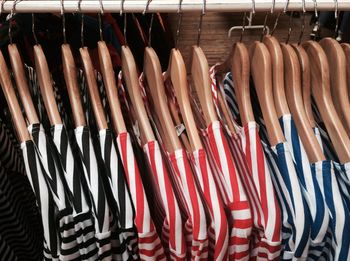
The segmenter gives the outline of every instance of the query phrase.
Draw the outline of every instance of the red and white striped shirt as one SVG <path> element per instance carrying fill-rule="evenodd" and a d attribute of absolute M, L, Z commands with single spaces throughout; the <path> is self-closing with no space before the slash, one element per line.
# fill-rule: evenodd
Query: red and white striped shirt
<path fill-rule="evenodd" d="M 182 217 L 179 205 L 175 196 L 175 192 L 173 188 L 167 168 L 162 156 L 161 150 L 157 141 L 150 141 L 144 145 L 144 151 L 147 157 L 149 165 L 154 177 L 159 193 L 160 199 L 166 214 L 166 217 L 162 226 L 162 238 L 166 246 L 166 250 L 168 250 L 167 256 L 173 260 L 186 260 L 186 243 L 183 231 Z"/>
<path fill-rule="evenodd" d="M 250 122 L 243 127 L 236 126 L 239 138 L 235 137 L 225 128 L 226 133 L 233 138 L 229 140 L 231 149 L 234 154 L 236 163 L 245 182 L 246 190 L 249 194 L 249 198 L 252 209 L 254 229 L 252 242 L 251 257 L 252 260 L 263 258 L 269 260 L 279 260 L 281 249 L 281 212 L 275 194 L 271 178 L 271 175 L 258 133 L 258 125 L 254 122 Z M 220 92 L 215 77 L 215 66 L 210 69 L 210 73 L 212 82 L 212 93 L 214 102 L 220 119 L 222 118 L 218 102 L 218 92 Z M 243 151 L 245 156 L 243 160 L 239 160 L 242 157 L 241 150 Z"/>
<path fill-rule="evenodd" d="M 120 153 L 124 168 L 135 209 L 135 224 L 137 228 L 139 240 L 138 239 L 139 252 L 141 260 L 166 260 L 164 250 L 152 220 L 149 207 L 141 177 L 135 158 L 131 143 L 130 136 L 126 131 L 118 135 L 117 140 L 118 148 Z"/>
<path fill-rule="evenodd" d="M 228 260 L 228 247 L 229 243 L 228 236 L 228 223 L 223 203 L 221 199 L 219 190 L 215 181 L 213 172 L 208 160 L 205 149 L 200 149 L 193 152 L 191 156 L 191 160 L 194 169 L 204 197 L 208 207 L 211 218 L 210 228 L 209 233 L 209 237 L 210 241 L 209 250 L 210 257 L 213 255 L 214 260 Z"/>
<path fill-rule="evenodd" d="M 209 245 L 208 238 L 208 230 L 207 223 L 209 223 L 208 216 L 206 212 L 206 207 L 202 201 L 201 194 L 198 188 L 198 185 L 192 172 L 185 150 L 180 149 L 168 155 L 174 174 L 175 179 L 179 188 L 178 191 L 182 193 L 180 195 L 186 208 L 186 217 L 185 229 L 188 251 L 187 258 L 191 257 L 191 260 L 208 260 L 208 249 Z"/>

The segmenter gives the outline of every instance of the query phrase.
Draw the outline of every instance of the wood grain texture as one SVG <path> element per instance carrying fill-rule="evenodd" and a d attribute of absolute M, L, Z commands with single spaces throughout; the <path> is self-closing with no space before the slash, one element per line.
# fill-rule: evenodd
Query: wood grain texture
<path fill-rule="evenodd" d="M 39 123 L 39 119 L 34 106 L 29 88 L 29 87 L 24 67 L 24 65 L 17 47 L 16 44 L 9 44 L 8 47 L 10 61 L 17 88 L 21 101 L 25 111 L 26 116 L 30 124 Z"/>
<path fill-rule="evenodd" d="M 301 69 L 298 57 L 296 52 L 294 48 L 290 45 L 285 44 L 281 44 L 281 48 L 283 55 L 284 64 L 285 86 L 285 92 L 289 107 L 294 120 L 295 124 L 309 160 L 313 163 L 320 161 L 325 160 L 323 153 L 321 148 L 310 124 L 309 120 L 305 111 L 302 93 L 301 85 L 302 81 L 301 76 Z"/>

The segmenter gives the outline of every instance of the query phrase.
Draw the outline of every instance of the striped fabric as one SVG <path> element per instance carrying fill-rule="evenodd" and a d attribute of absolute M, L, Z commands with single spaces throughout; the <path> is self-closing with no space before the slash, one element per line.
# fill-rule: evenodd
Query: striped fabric
<path fill-rule="evenodd" d="M 110 258 L 112 253 L 110 219 L 110 210 L 106 198 L 105 190 L 104 190 L 102 178 L 105 174 L 102 167 L 98 163 L 94 148 L 92 142 L 89 129 L 87 126 L 83 126 L 75 128 L 75 137 L 80 151 L 80 155 L 83 165 L 84 175 L 91 195 L 95 229 L 95 237 L 97 241 L 99 259 Z"/>
<path fill-rule="evenodd" d="M 90 207 L 90 193 L 85 192 L 82 181 L 85 177 L 82 171 L 82 167 L 78 163 L 82 160 L 78 157 L 74 156 L 68 136 L 64 125 L 56 125 L 51 128 L 51 130 L 53 141 L 57 149 L 59 158 L 65 173 L 65 178 L 67 185 L 67 193 L 71 194 L 72 202 L 74 207 L 73 211 L 74 227 L 76 238 L 79 248 L 80 256 L 82 260 L 97 259 L 97 254 L 98 250 L 95 238 L 95 231 L 92 214 Z"/>
<path fill-rule="evenodd" d="M 28 127 L 29 132 L 31 135 L 34 142 L 38 149 L 40 163 L 45 170 L 46 175 L 45 178 L 53 197 L 58 212 L 49 217 L 59 223 L 58 224 L 58 229 L 60 236 L 60 260 L 74 260 L 80 258 L 79 248 L 75 236 L 74 225 L 73 210 L 71 204 L 71 199 L 66 193 L 67 189 L 65 180 L 63 177 L 63 171 L 56 152 L 51 140 L 46 135 L 43 128 L 40 124 L 33 124 Z"/>
<path fill-rule="evenodd" d="M 129 134 L 130 133 L 124 132 L 117 135 L 117 141 L 119 152 L 120 153 L 124 168 L 135 209 L 135 224 L 137 228 L 139 241 L 138 242 L 140 258 L 142 260 L 164 260 L 166 259 L 163 247 L 160 240 L 151 217 L 150 210 L 141 178 L 140 172 L 137 165 L 133 151 Z"/>
<path fill-rule="evenodd" d="M 350 209 L 348 204 L 349 202 L 348 178 L 349 164 L 341 164 L 330 161 L 324 161 L 322 162 L 317 162 L 313 167 L 318 174 L 317 179 L 318 177 L 319 184 L 322 184 L 321 189 L 329 210 L 331 218 L 330 222 L 331 224 L 331 231 L 333 236 L 331 258 L 334 260 L 348 260 L 349 258 L 350 239 L 348 233 L 343 233 L 343 231 L 348 231 L 350 226 L 349 221 Z M 331 151 L 332 149 L 326 147 L 328 138 L 328 136 L 321 135 L 319 129 L 315 127 L 314 131 L 323 151 Z M 327 136 L 326 140 L 323 139 Z"/>
<path fill-rule="evenodd" d="M 193 109 L 197 119 L 197 128 L 201 127 L 200 132 L 205 149 L 208 154 L 208 158 L 212 168 L 217 170 L 214 178 L 219 189 L 221 198 L 223 199 L 224 206 L 229 215 L 227 215 L 229 227 L 229 256 L 230 260 L 248 260 L 250 253 L 249 249 L 252 230 L 252 216 L 249 202 L 240 177 L 238 174 L 234 160 L 220 122 L 218 121 L 213 122 L 204 130 L 205 122 L 200 112 L 199 106 L 196 102 L 194 97 L 192 97 Z"/>
<path fill-rule="evenodd" d="M 213 245 L 209 244 L 209 256 L 213 255 L 214 260 L 228 260 L 228 247 L 229 243 L 228 234 L 228 224 L 227 219 L 222 201 L 214 179 L 214 174 L 209 163 L 206 153 L 205 149 L 200 149 L 195 151 L 191 155 L 191 161 L 201 188 L 204 197 L 208 207 L 211 218 L 210 228 L 209 233 L 209 239 Z M 220 174 L 214 173 L 218 176 Z"/>
<path fill-rule="evenodd" d="M 21 146 L 22 151 L 27 175 L 30 183 L 35 194 L 37 202 L 41 216 L 43 228 L 44 242 L 43 241 L 44 249 L 44 256 L 45 260 L 59 260 L 60 256 L 59 249 L 58 232 L 56 228 L 56 222 L 54 218 L 54 214 L 56 210 L 54 201 L 45 177 L 47 174 L 45 169 L 42 165 L 39 158 L 40 153 L 32 140 L 22 143 Z"/>
<path fill-rule="evenodd" d="M 148 203 L 154 202 L 160 213 L 153 214 L 154 222 L 161 237 L 165 253 L 168 259 L 177 260 L 182 260 L 186 259 L 186 243 L 183 228 L 183 224 L 180 206 L 174 190 L 172 181 L 173 177 L 172 173 L 169 170 L 169 164 L 164 160 L 165 152 L 162 151 L 157 140 L 149 141 L 142 146 L 140 142 L 140 137 L 135 137 L 139 142 L 138 148 L 143 147 L 143 155 L 146 160 L 146 165 L 151 175 L 146 182 L 143 178 L 144 186 L 147 183 L 148 190 L 153 190 L 152 200 Z M 122 74 L 120 71 L 118 79 L 119 91 L 125 108 L 134 127 L 138 129 L 138 123 L 136 118 L 132 117 L 133 113 L 130 111 L 133 109 L 131 105 L 128 101 L 128 95 L 122 84 Z M 144 104 L 151 126 L 153 122 L 153 117 L 150 112 L 142 80 L 142 76 L 139 80 L 141 94 L 143 97 Z M 158 134 L 155 124 L 153 124 L 155 134 Z M 136 131 L 135 136 L 138 136 L 138 131 Z"/>
<path fill-rule="evenodd" d="M 183 198 L 183 202 L 186 207 L 186 217 L 185 230 L 187 246 L 187 258 L 191 257 L 191 260 L 208 260 L 209 256 L 209 238 L 207 224 L 210 220 L 206 212 L 206 207 L 203 202 L 198 188 L 198 184 L 196 181 L 189 162 L 185 150 L 179 149 L 168 155 L 173 171 L 175 180 L 176 180 L 180 191 L 183 193 L 179 196 Z"/>
<path fill-rule="evenodd" d="M 270 171 L 268 164 L 258 132 L 258 127 L 255 122 L 251 122 L 243 127 L 236 126 L 238 137 L 236 138 L 231 134 L 227 128 L 225 129 L 227 134 L 233 138 L 230 139 L 230 147 L 235 156 L 236 162 L 245 183 L 246 189 L 250 196 L 250 201 L 252 209 L 254 228 L 250 254 L 252 260 L 263 258 L 269 260 L 278 260 L 281 252 L 281 212 L 276 198 Z M 227 75 L 224 82 L 226 85 L 225 92 L 225 97 L 228 107 L 236 121 L 239 120 L 239 115 L 237 103 L 235 101 L 235 96 L 233 92 L 230 93 L 232 99 L 228 99 L 226 93 L 226 89 L 229 89 L 228 84 L 232 83 L 232 78 L 227 82 Z M 221 92 L 223 88 L 219 88 L 221 83 L 215 79 L 215 66 L 210 69 L 210 73 L 212 82 L 212 91 L 214 103 L 218 112 L 220 111 L 218 103 L 218 92 Z M 244 163 L 237 158 L 242 156 L 241 149 L 244 153 Z M 218 113 L 221 118 L 223 117 Z"/>
<path fill-rule="evenodd" d="M 113 244 L 113 253 L 119 255 L 124 260 L 138 260 L 137 233 L 134 223 L 134 211 L 131 197 L 126 182 L 124 169 L 120 157 L 117 152 L 113 141 L 114 137 L 109 129 L 99 130 L 99 138 L 102 158 L 106 167 L 106 171 L 109 184 L 111 191 L 111 196 L 109 200 L 111 208 L 113 207 L 118 223 L 118 231 L 112 232 L 115 234 L 112 238 L 119 237 L 119 245 Z"/>
<path fill-rule="evenodd" d="M 172 153 L 167 152 L 163 143 L 162 145 L 162 138 L 159 131 L 161 128 L 159 125 L 159 120 L 155 111 L 158 108 L 152 107 L 153 103 L 148 100 L 147 92 L 149 87 L 144 80 L 142 73 L 139 79 L 140 90 L 149 119 L 159 143 L 158 147 L 164 155 L 164 162 L 167 166 L 173 183 L 173 189 L 177 197 L 184 225 L 183 232 L 185 236 L 187 251 L 187 259 L 191 258 L 191 260 L 207 260 L 209 257 L 208 248 L 209 244 L 208 237 L 208 230 L 207 225 L 210 219 L 206 210 L 206 206 L 202 200 L 202 195 L 199 191 L 198 183 L 193 173 L 188 160 L 188 156 L 185 150 L 181 149 L 176 150 Z"/>
<path fill-rule="evenodd" d="M 148 162 L 154 176 L 155 182 L 158 187 L 159 194 L 166 213 L 166 218 L 164 221 L 162 234 L 166 245 L 166 248 L 169 252 L 170 260 L 186 260 L 186 242 L 184 237 L 182 219 L 179 205 L 176 198 L 174 189 L 173 189 L 169 174 L 162 156 L 161 150 L 157 141 L 151 141 L 144 145 L 144 151 L 147 156 Z"/>
<path fill-rule="evenodd" d="M 254 183 L 258 193 L 259 199 L 263 212 L 262 220 L 259 223 L 261 222 L 265 232 L 261 235 L 261 239 L 253 244 L 254 247 L 251 254 L 254 259 L 266 258 L 268 260 L 278 260 L 280 256 L 281 246 L 281 211 L 277 202 L 275 190 L 273 186 L 271 171 L 268 165 L 268 161 L 264 153 L 263 147 L 258 132 L 258 125 L 254 122 L 250 122 L 242 128 L 239 133 L 242 143 L 242 148 L 246 156 L 247 162 L 253 177 Z"/>
<path fill-rule="evenodd" d="M 328 251 L 326 248 L 326 242 L 332 239 L 327 239 L 327 231 L 330 217 L 326 203 L 317 180 L 316 173 L 311 171 L 311 167 L 303 145 L 298 134 L 296 127 L 291 115 L 284 115 L 280 120 L 282 130 L 289 145 L 297 169 L 299 174 L 299 180 L 305 192 L 312 219 L 310 238 L 311 239 L 309 251 L 309 259 L 314 260 L 319 260 L 323 252 Z"/>
<path fill-rule="evenodd" d="M 284 247 L 282 255 L 285 259 L 299 258 L 303 259 L 307 258 L 310 242 L 309 238 L 311 230 L 311 216 L 308 204 L 309 201 L 306 190 L 301 184 L 300 179 L 303 175 L 293 162 L 293 157 L 290 150 L 289 144 L 285 143 L 278 144 L 272 148 L 268 143 L 263 146 L 276 192 L 281 207 L 283 220 L 282 225 L 283 243 Z M 263 140 L 267 142 L 266 130 L 261 116 L 258 105 L 259 103 L 256 95 L 253 89 L 251 97 L 252 103 L 257 105 L 252 108 L 255 110 L 260 128 L 260 134 L 262 134 Z M 231 102 L 235 100 L 234 90 L 233 86 L 229 87 L 230 81 L 226 81 L 226 85 L 225 94 L 230 93 Z M 237 110 L 234 114 L 238 115 Z"/>

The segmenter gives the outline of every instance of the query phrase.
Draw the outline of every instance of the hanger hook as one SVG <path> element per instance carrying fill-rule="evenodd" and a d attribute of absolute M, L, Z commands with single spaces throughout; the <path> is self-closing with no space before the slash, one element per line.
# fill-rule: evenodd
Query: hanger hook
<path fill-rule="evenodd" d="M 203 0 L 202 10 L 201 12 L 199 24 L 198 29 L 197 44 L 198 47 L 200 43 L 200 39 L 202 30 L 202 26 L 203 16 L 205 15 L 206 9 L 206 0 Z"/>
<path fill-rule="evenodd" d="M 244 12 L 242 24 L 242 28 L 239 42 L 242 42 L 244 33 L 245 31 L 245 24 L 247 16 L 247 12 Z M 252 14 L 250 24 L 252 23 L 253 16 L 254 16 L 256 11 L 255 8 L 255 0 L 252 0 L 252 8 L 251 12 Z"/>
<path fill-rule="evenodd" d="M 154 16 L 154 12 L 153 14 L 152 12 L 151 19 L 149 27 L 149 32 L 148 32 L 149 34 L 148 47 L 151 47 L 151 43 L 152 31 Z M 149 4 L 150 4 L 152 0 L 147 0 L 147 3 L 145 8 L 142 14 L 145 15 L 149 8 Z"/>
<path fill-rule="evenodd" d="M 104 14 L 104 10 L 102 0 L 99 0 L 100 12 L 98 15 L 99 28 L 100 40 L 103 41 L 103 32 L 102 21 L 102 17 Z"/>
<path fill-rule="evenodd" d="M 82 0 L 79 0 L 78 5 L 78 10 L 81 16 L 81 31 L 80 33 L 81 47 L 84 47 L 84 13 L 82 12 L 81 5 Z"/>
<path fill-rule="evenodd" d="M 14 43 L 13 42 L 12 31 L 12 23 L 13 17 L 14 19 L 16 4 L 21 0 L 14 0 L 13 3 L 13 4 L 10 14 L 9 24 L 8 33 L 10 44 Z"/>
<path fill-rule="evenodd" d="M 285 44 L 286 43 L 287 45 L 290 39 L 292 29 L 293 15 L 293 11 L 292 11 L 289 18 L 289 23 L 288 34 L 286 40 Z M 283 12 L 285 14 L 287 12 L 289 4 L 289 0 L 287 0 L 287 3 Z"/>
<path fill-rule="evenodd" d="M 62 23 L 63 41 L 65 45 L 67 43 L 66 34 L 66 23 L 64 11 L 64 0 L 60 0 L 61 8 Z"/>
<path fill-rule="evenodd" d="M 124 11 L 124 6 L 125 0 L 121 0 L 120 12 L 120 16 L 122 16 L 123 14 L 124 13 L 124 20 L 123 32 L 124 36 L 125 43 L 127 46 L 127 37 L 126 33 L 127 23 L 127 15 L 125 11 L 125 14 Z"/>
<path fill-rule="evenodd" d="M 183 16 L 182 9 L 182 1 L 184 0 L 180 0 L 179 3 L 178 9 L 177 11 L 178 17 L 178 21 L 176 33 L 175 49 L 179 48 L 178 47 L 178 44 L 180 32 L 180 29 L 182 21 L 182 14 Z"/>
<path fill-rule="evenodd" d="M 300 45 L 302 40 L 303 34 L 304 36 L 305 24 L 305 17 L 306 11 L 305 4 L 305 0 L 302 0 L 302 15 L 301 19 L 302 17 L 301 28 L 300 33 L 298 41 L 298 45 Z"/>
<path fill-rule="evenodd" d="M 267 25 L 267 21 L 269 14 L 273 14 L 275 9 L 275 0 L 272 1 L 272 6 L 270 10 L 270 12 L 266 12 L 266 14 L 264 20 L 263 30 L 260 38 L 260 42 L 262 42 L 264 35 L 265 37 Z"/>
<path fill-rule="evenodd" d="M 287 11 L 289 4 L 289 0 L 287 0 L 286 3 L 286 4 L 283 11 L 279 12 L 275 20 L 274 26 L 271 32 L 271 36 L 273 35 L 277 27 L 279 20 L 280 17 L 283 12 L 285 14 Z"/>
<path fill-rule="evenodd" d="M 337 37 L 339 25 L 339 17 L 338 4 L 338 0 L 334 0 L 335 12 L 336 25 L 335 26 L 335 37 Z"/>

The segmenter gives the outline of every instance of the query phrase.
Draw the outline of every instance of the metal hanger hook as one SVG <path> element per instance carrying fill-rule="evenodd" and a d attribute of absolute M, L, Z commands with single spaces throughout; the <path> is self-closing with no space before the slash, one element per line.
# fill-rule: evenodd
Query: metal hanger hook
<path fill-rule="evenodd" d="M 63 39 L 64 44 L 68 43 L 67 42 L 66 33 L 66 23 L 64 11 L 64 0 L 60 0 L 61 8 L 62 25 Z"/>
<path fill-rule="evenodd" d="M 15 13 L 16 4 L 21 1 L 19 0 L 14 0 L 13 3 L 13 4 L 10 14 L 9 24 L 8 33 L 10 44 L 14 43 L 13 42 L 12 31 L 12 21 L 14 17 Z M 2 8 L 4 3 L 5 2 L 2 2 Z"/>
<path fill-rule="evenodd" d="M 284 15 L 287 11 L 289 6 L 289 0 L 287 0 L 286 3 L 286 4 L 283 11 L 278 13 L 278 14 L 275 20 L 274 26 L 271 32 L 271 35 L 273 35 L 278 25 L 279 19 L 282 13 L 284 13 Z"/>
<path fill-rule="evenodd" d="M 102 0 L 99 0 L 100 12 L 98 15 L 99 27 L 100 40 L 103 41 L 103 32 L 102 21 L 102 17 L 104 14 L 104 12 Z"/>
<path fill-rule="evenodd" d="M 335 12 L 336 25 L 335 26 L 335 37 L 337 37 L 339 25 L 339 15 L 338 4 L 338 0 L 334 0 Z"/>
<path fill-rule="evenodd" d="M 180 0 L 179 3 L 178 9 L 177 11 L 178 17 L 178 21 L 176 33 L 175 48 L 176 50 L 178 46 L 178 44 L 179 38 L 181 25 L 182 21 L 182 14 L 183 16 L 182 9 L 182 1 L 184 0 Z"/>
<path fill-rule="evenodd" d="M 127 22 L 127 14 L 125 13 L 124 12 L 124 7 L 125 0 L 121 0 L 120 12 L 120 16 L 121 16 L 124 14 L 124 22 L 123 31 L 125 43 L 127 46 L 127 38 L 126 34 Z"/>
<path fill-rule="evenodd" d="M 305 0 L 302 0 L 302 13 L 301 20 L 302 18 L 301 24 L 301 28 L 299 37 L 298 41 L 298 45 L 300 45 L 302 40 L 303 34 L 304 36 L 305 26 L 305 19 L 306 11 L 305 4 Z"/>
<path fill-rule="evenodd" d="M 81 8 L 81 4 L 82 0 L 79 0 L 78 5 L 78 10 L 81 16 L 81 31 L 80 33 L 81 47 L 84 47 L 84 15 Z"/>
<path fill-rule="evenodd" d="M 205 15 L 206 9 L 206 0 L 203 0 L 202 10 L 201 12 L 199 24 L 198 29 L 197 44 L 198 47 L 200 43 L 201 32 L 202 34 L 202 28 L 203 16 Z"/>
<path fill-rule="evenodd" d="M 292 29 L 293 15 L 293 11 L 292 11 L 289 18 L 289 23 L 288 34 L 286 40 L 285 44 L 286 43 L 287 45 L 290 39 Z M 283 12 L 286 13 L 288 11 L 289 1 L 290 0 L 287 0 L 287 3 Z"/>
<path fill-rule="evenodd" d="M 263 30 L 260 38 L 260 42 L 262 42 L 264 35 L 265 37 L 267 26 L 267 21 L 269 14 L 273 14 L 275 9 L 275 0 L 272 1 L 272 6 L 270 12 L 266 12 L 266 14 L 264 20 Z"/>
<path fill-rule="evenodd" d="M 245 24 L 247 17 L 247 12 L 244 12 L 242 24 L 242 28 L 239 42 L 242 42 L 244 33 L 245 31 Z M 255 4 L 255 0 L 252 0 L 251 20 L 250 20 L 249 24 L 252 24 L 252 21 L 256 11 Z"/>
<path fill-rule="evenodd" d="M 148 35 L 149 35 L 148 43 L 148 47 L 151 47 L 151 43 L 152 31 L 154 16 L 154 14 L 153 12 L 151 16 L 151 20 L 150 22 Z M 149 4 L 150 4 L 152 0 L 147 0 L 147 3 L 145 8 L 142 14 L 145 15 L 149 8 Z"/>

